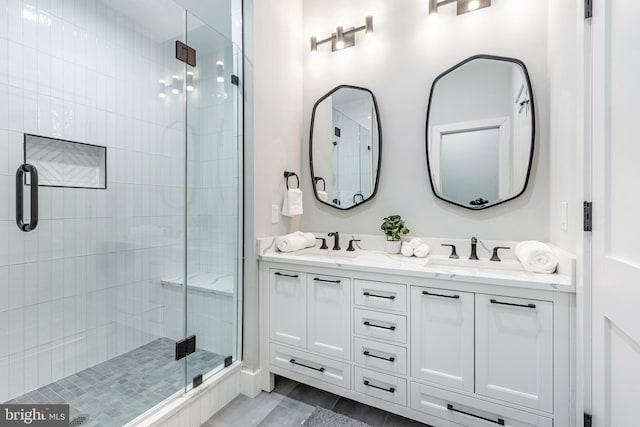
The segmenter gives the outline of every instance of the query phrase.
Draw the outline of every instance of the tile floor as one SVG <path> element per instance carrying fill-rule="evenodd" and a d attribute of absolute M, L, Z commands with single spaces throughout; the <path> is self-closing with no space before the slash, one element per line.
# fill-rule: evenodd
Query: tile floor
<path fill-rule="evenodd" d="M 206 422 L 202 427 L 300 427 L 317 406 L 331 410 L 366 423 L 373 427 L 428 427 L 427 425 L 366 405 L 276 375 L 276 387 L 272 393 L 262 393 L 253 399 L 240 395 Z"/>
<path fill-rule="evenodd" d="M 87 427 L 120 427 L 185 387 L 184 379 L 185 369 L 184 360 L 175 361 L 175 341 L 165 338 L 159 338 L 143 346 L 6 402 L 10 403 L 70 403 L 70 419 L 78 415 L 88 414 L 90 419 L 81 425 Z M 189 379 L 200 373 L 205 374 L 224 363 L 224 356 L 199 349 L 187 357 L 187 375 Z"/>

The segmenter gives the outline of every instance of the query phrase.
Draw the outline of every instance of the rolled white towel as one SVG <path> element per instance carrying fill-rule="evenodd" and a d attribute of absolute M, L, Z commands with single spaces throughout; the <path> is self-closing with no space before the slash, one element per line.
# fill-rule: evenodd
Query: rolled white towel
<path fill-rule="evenodd" d="M 291 252 L 306 248 L 315 245 L 315 237 L 313 237 L 313 242 L 309 237 L 314 235 L 311 233 L 304 233 L 297 231 L 298 232 L 291 233 L 287 235 L 281 236 L 276 237 L 276 245 L 278 249 L 282 252 Z"/>
<path fill-rule="evenodd" d="M 406 241 L 402 243 L 401 250 L 402 255 L 406 257 L 410 257 L 414 255 L 414 249 L 411 247 L 410 242 L 406 242 Z"/>
<path fill-rule="evenodd" d="M 414 255 L 419 258 L 425 258 L 430 252 L 430 248 L 428 244 L 424 243 L 423 243 L 414 250 Z"/>
<path fill-rule="evenodd" d="M 535 241 L 524 241 L 515 246 L 514 253 L 526 270 L 532 272 L 549 274 L 555 272 L 559 261 L 557 257 L 549 246 L 541 242 Z"/>
<path fill-rule="evenodd" d="M 409 241 L 409 243 L 410 247 L 415 250 L 417 248 L 421 245 L 423 244 L 423 243 L 422 239 L 415 237 Z"/>
<path fill-rule="evenodd" d="M 314 234 L 312 233 L 302 233 L 305 239 L 306 245 L 306 247 L 310 247 L 315 246 L 316 242 L 316 239 Z"/>

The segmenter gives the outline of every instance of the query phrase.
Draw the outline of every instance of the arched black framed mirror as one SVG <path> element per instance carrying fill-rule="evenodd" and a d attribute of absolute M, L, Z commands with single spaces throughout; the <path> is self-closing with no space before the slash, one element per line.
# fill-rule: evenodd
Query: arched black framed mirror
<path fill-rule="evenodd" d="M 431 187 L 436 197 L 449 203 L 469 209 L 478 210 L 488 208 L 514 199 L 524 193 L 530 176 L 534 150 L 535 128 L 535 113 L 532 89 L 528 72 L 524 63 L 516 59 L 489 55 L 477 55 L 469 58 L 454 66 L 438 76 L 433 83 L 430 94 L 426 126 L 426 151 Z"/>
<path fill-rule="evenodd" d="M 377 190 L 380 172 L 382 142 L 381 127 L 376 99 L 370 90 L 356 86 L 342 85 L 333 89 L 317 101 L 313 108 L 311 122 L 309 150 L 311 177 L 315 196 L 321 202 L 337 209 L 345 210 L 353 208 L 373 198 Z"/>

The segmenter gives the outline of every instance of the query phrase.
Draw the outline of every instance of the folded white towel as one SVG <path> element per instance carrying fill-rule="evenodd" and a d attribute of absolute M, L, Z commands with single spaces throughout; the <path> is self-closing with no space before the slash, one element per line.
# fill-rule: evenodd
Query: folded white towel
<path fill-rule="evenodd" d="M 406 241 L 402 243 L 401 250 L 402 255 L 406 257 L 410 257 L 414 255 L 414 249 L 411 247 L 410 242 L 406 242 Z"/>
<path fill-rule="evenodd" d="M 309 247 L 314 246 L 316 241 L 315 236 L 311 233 L 304 233 L 297 231 L 298 232 L 291 233 L 287 235 L 281 236 L 276 237 L 276 245 L 278 249 L 282 252 L 292 252 Z"/>
<path fill-rule="evenodd" d="M 322 201 L 327 202 L 328 200 L 328 193 L 325 191 L 317 191 L 318 198 Z"/>
<path fill-rule="evenodd" d="M 555 272 L 559 261 L 557 257 L 549 246 L 541 242 L 535 241 L 524 241 L 515 246 L 514 252 L 516 256 L 522 264 L 526 271 L 549 274 Z"/>
<path fill-rule="evenodd" d="M 288 189 L 285 193 L 282 211 L 282 215 L 287 216 L 294 216 L 303 214 L 303 194 L 301 190 L 296 188 L 297 189 Z"/>
<path fill-rule="evenodd" d="M 415 237 L 409 241 L 409 243 L 410 247 L 415 250 L 418 247 L 423 244 L 423 243 L 422 239 Z"/>
<path fill-rule="evenodd" d="M 414 255 L 419 258 L 425 258 L 430 252 L 430 248 L 428 244 L 424 243 L 420 245 L 414 250 Z"/>

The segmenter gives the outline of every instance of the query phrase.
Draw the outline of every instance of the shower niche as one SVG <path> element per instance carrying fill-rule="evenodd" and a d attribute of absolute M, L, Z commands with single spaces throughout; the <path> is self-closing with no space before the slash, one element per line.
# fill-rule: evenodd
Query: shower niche
<path fill-rule="evenodd" d="M 107 189 L 107 147 L 28 134 L 24 134 L 24 163 L 32 165 L 38 170 L 40 186 L 81 188 L 94 189 Z"/>

